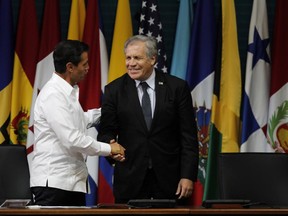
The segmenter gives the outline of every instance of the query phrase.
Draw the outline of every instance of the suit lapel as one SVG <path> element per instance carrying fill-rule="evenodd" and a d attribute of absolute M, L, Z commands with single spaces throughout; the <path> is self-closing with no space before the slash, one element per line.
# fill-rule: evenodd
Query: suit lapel
<path fill-rule="evenodd" d="M 155 107 L 154 114 L 151 126 L 151 129 L 153 129 L 155 123 L 153 122 L 157 122 L 157 119 L 160 113 L 161 107 L 163 107 L 165 103 L 167 91 L 167 85 L 166 80 L 163 74 L 159 72 L 156 71 L 155 84 L 156 102 Z"/>

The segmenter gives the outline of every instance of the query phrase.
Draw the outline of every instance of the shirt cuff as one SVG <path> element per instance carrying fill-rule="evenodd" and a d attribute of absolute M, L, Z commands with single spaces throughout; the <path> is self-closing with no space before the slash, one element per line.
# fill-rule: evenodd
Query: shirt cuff
<path fill-rule="evenodd" d="M 103 156 L 109 156 L 111 153 L 111 148 L 110 144 L 105 143 L 103 142 L 99 142 L 98 140 L 98 144 L 99 143 L 101 147 L 101 151 Z"/>

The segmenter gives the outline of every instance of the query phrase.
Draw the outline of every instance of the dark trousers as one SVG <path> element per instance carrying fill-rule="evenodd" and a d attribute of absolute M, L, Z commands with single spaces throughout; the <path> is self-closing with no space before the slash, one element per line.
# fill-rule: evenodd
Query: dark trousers
<path fill-rule="evenodd" d="M 165 191 L 161 190 L 160 184 L 159 183 L 156 177 L 155 173 L 153 169 L 147 169 L 146 175 L 141 188 L 139 192 L 136 196 L 136 197 L 130 199 L 173 199 L 176 197 L 168 197 Z M 123 199 L 115 197 L 115 202 L 118 203 L 126 203 L 130 200 L 128 199 Z"/>
<path fill-rule="evenodd" d="M 51 206 L 85 206 L 85 193 L 80 192 L 68 191 L 55 188 L 45 187 L 32 187 L 31 190 L 34 196 L 34 205 Z"/>
<path fill-rule="evenodd" d="M 142 199 L 162 199 L 175 198 L 173 197 L 168 197 L 165 191 L 161 190 L 161 187 L 156 177 L 156 175 L 153 168 L 151 169 L 147 169 L 146 175 L 142 186 L 140 191 L 138 194 L 137 198 Z"/>
<path fill-rule="evenodd" d="M 135 197 L 130 199 L 174 199 L 177 201 L 177 205 L 182 205 L 180 206 L 188 205 L 188 199 L 184 198 L 185 199 L 179 199 L 177 198 L 179 197 L 174 194 L 170 195 L 161 189 L 160 183 L 158 181 L 154 171 L 152 167 L 152 169 L 147 169 L 145 178 L 139 193 Z M 126 203 L 130 200 L 128 199 L 123 199 L 115 197 L 115 203 Z"/>

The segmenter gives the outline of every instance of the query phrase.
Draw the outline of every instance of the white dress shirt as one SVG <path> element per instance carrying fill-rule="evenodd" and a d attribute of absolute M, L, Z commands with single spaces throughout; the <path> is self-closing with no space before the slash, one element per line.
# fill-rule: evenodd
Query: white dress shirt
<path fill-rule="evenodd" d="M 78 100 L 79 92 L 78 86 L 73 87 L 62 78 L 55 73 L 53 73 L 52 77 L 43 88 L 37 98 L 35 103 L 34 114 L 34 131 L 35 135 L 34 152 L 33 158 L 31 163 L 30 178 L 30 187 L 43 186 L 47 186 L 70 191 L 87 192 L 87 184 L 88 170 L 85 162 L 87 155 L 97 155 L 108 156 L 111 151 L 110 145 L 105 143 L 99 142 L 87 135 L 87 128 L 100 119 L 100 111 L 96 109 L 90 110 L 85 114 Z"/>

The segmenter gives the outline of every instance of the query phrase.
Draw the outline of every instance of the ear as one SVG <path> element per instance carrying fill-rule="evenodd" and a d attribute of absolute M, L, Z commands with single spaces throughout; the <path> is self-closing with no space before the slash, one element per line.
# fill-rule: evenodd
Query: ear
<path fill-rule="evenodd" d="M 69 61 L 66 65 L 66 71 L 71 72 L 73 71 L 73 64 L 70 62 Z"/>
<path fill-rule="evenodd" d="M 152 56 L 154 57 L 151 57 L 151 65 L 155 65 L 156 63 L 156 56 Z"/>

